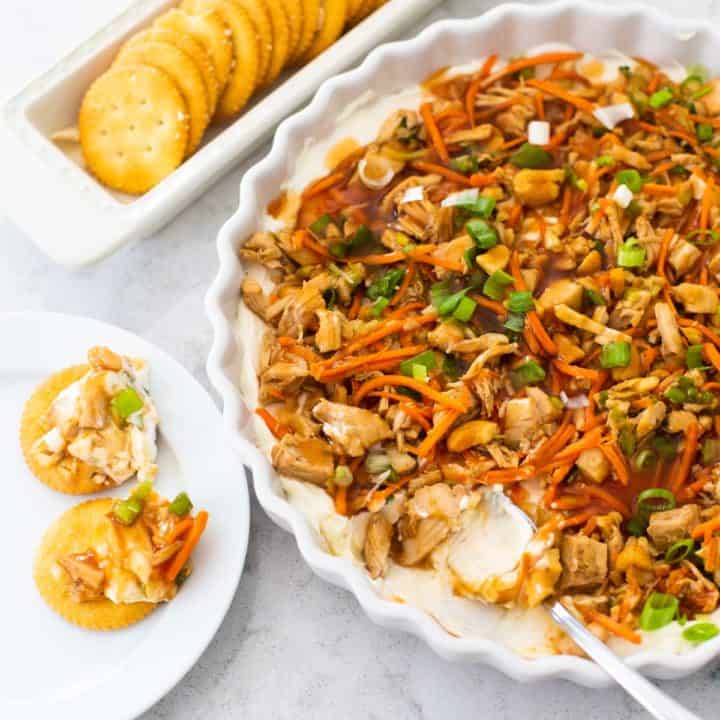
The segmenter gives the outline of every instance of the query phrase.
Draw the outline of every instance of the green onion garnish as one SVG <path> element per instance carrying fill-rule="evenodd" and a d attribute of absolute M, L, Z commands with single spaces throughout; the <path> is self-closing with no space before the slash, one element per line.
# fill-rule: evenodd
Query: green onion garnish
<path fill-rule="evenodd" d="M 324 236 L 325 232 L 332 221 L 331 215 L 327 214 L 323 214 L 312 223 L 309 225 L 309 229 L 314 235 L 319 236 Z"/>
<path fill-rule="evenodd" d="M 538 383 L 544 380 L 546 376 L 545 371 L 542 366 L 533 360 L 527 360 L 527 361 L 513 368 L 510 372 L 511 382 L 516 389 L 529 385 Z"/>
<path fill-rule="evenodd" d="M 456 206 L 473 215 L 486 219 L 490 217 L 496 206 L 496 201 L 493 197 L 480 195 L 473 202 L 459 203 Z"/>
<path fill-rule="evenodd" d="M 672 90 L 666 87 L 659 90 L 650 95 L 649 102 L 650 107 L 654 109 L 661 109 L 670 103 L 673 98 L 673 94 Z"/>
<path fill-rule="evenodd" d="M 628 533 L 636 537 L 640 537 L 644 535 L 646 531 L 647 527 L 647 520 L 643 520 L 641 517 L 635 516 L 628 521 L 627 525 L 627 529 Z"/>
<path fill-rule="evenodd" d="M 715 637 L 720 633 L 720 629 L 714 623 L 706 622 L 699 622 L 687 627 L 683 632 L 682 635 L 685 640 L 694 644 L 700 644 Z"/>
<path fill-rule="evenodd" d="M 477 306 L 476 302 L 470 298 L 466 297 L 463 297 L 452 314 L 452 317 L 462 322 L 469 322 Z"/>
<path fill-rule="evenodd" d="M 424 365 L 418 364 L 414 364 L 412 367 L 412 371 L 411 376 L 412 378 L 421 382 L 427 382 L 429 378 L 427 369 Z"/>
<path fill-rule="evenodd" d="M 617 172 L 615 178 L 619 185 L 625 185 L 634 193 L 641 192 L 643 185 L 643 181 L 638 171 L 634 169 L 627 169 Z"/>
<path fill-rule="evenodd" d="M 464 288 L 456 293 L 444 297 L 437 306 L 439 315 L 444 316 L 451 315 L 456 309 L 465 297 L 470 288 Z"/>
<path fill-rule="evenodd" d="M 627 268 L 642 267 L 646 260 L 646 249 L 638 244 L 637 238 L 631 237 L 619 247 L 617 262 L 620 267 Z"/>
<path fill-rule="evenodd" d="M 698 139 L 702 142 L 706 142 L 712 139 L 714 132 L 712 125 L 705 123 L 698 123 L 695 128 Z"/>
<path fill-rule="evenodd" d="M 637 502 L 638 512 L 649 516 L 651 513 L 666 511 L 675 508 L 676 502 L 674 494 L 670 491 L 663 488 L 649 488 L 638 495 Z"/>
<path fill-rule="evenodd" d="M 686 365 L 688 369 L 704 368 L 703 349 L 703 345 L 690 345 L 686 352 Z"/>
<path fill-rule="evenodd" d="M 677 454 L 677 441 L 672 437 L 665 435 L 656 435 L 653 439 L 652 443 L 655 450 L 663 459 L 674 459 Z"/>
<path fill-rule="evenodd" d="M 120 418 L 127 420 L 133 414 L 143 408 L 144 403 L 141 397 L 133 387 L 127 387 L 122 390 L 112 398 L 110 405 Z"/>
<path fill-rule="evenodd" d="M 600 357 L 600 364 L 604 369 L 619 368 L 624 368 L 629 366 L 631 361 L 631 348 L 630 343 L 622 341 L 611 342 L 603 346 Z"/>
<path fill-rule="evenodd" d="M 720 233 L 712 229 L 707 229 L 703 230 L 699 229 L 693 231 L 686 236 L 686 239 L 699 246 L 708 246 L 717 243 L 720 239 Z"/>
<path fill-rule="evenodd" d="M 522 332 L 524 330 L 525 322 L 525 316 L 522 314 L 510 313 L 507 318 L 503 325 L 504 327 L 513 332 L 518 333 Z"/>
<path fill-rule="evenodd" d="M 664 397 L 672 402 L 677 404 L 681 404 L 687 401 L 687 395 L 678 385 L 670 387 L 664 394 Z"/>
<path fill-rule="evenodd" d="M 480 249 L 487 250 L 498 244 L 498 235 L 496 230 L 483 219 L 476 218 L 469 221 L 466 225 L 466 230 Z"/>
<path fill-rule="evenodd" d="M 530 291 L 511 291 L 507 304 L 508 310 L 512 313 L 520 314 L 529 312 L 534 307 L 533 296 Z"/>
<path fill-rule="evenodd" d="M 510 157 L 509 162 L 519 168 L 534 169 L 543 169 L 552 166 L 552 156 L 545 150 L 541 147 L 525 143 Z"/>
<path fill-rule="evenodd" d="M 693 553 L 695 546 L 694 542 L 690 537 L 676 542 L 668 548 L 665 554 L 665 561 L 671 564 L 677 563 L 687 558 Z"/>
<path fill-rule="evenodd" d="M 403 278 L 405 274 L 405 269 L 396 268 L 388 271 L 371 283 L 367 290 L 367 297 L 373 300 L 380 298 L 391 298 Z"/>
<path fill-rule="evenodd" d="M 372 231 L 366 225 L 361 225 L 351 237 L 345 241 L 333 243 L 329 249 L 332 254 L 337 257 L 345 257 L 351 251 L 359 249 L 374 242 L 375 237 Z"/>
<path fill-rule="evenodd" d="M 598 291 L 592 288 L 584 287 L 584 295 L 591 304 L 597 306 L 605 306 L 606 302 L 602 294 Z"/>
<path fill-rule="evenodd" d="M 646 601 L 639 620 L 639 624 L 642 629 L 648 631 L 652 631 L 657 630 L 671 623 L 677 617 L 678 611 L 678 599 L 671 595 L 657 592 L 652 592 Z"/>
<path fill-rule="evenodd" d="M 642 449 L 637 455 L 635 459 L 635 465 L 638 470 L 648 470 L 654 466 L 657 458 L 654 452 L 648 449 Z"/>
<path fill-rule="evenodd" d="M 494 300 L 500 300 L 504 299 L 506 288 L 514 283 L 513 277 L 502 270 L 498 270 L 488 277 L 483 286 L 483 294 Z"/>
<path fill-rule="evenodd" d="M 453 381 L 458 379 L 465 373 L 467 366 L 462 361 L 455 357 L 450 355 L 445 355 L 443 359 L 442 372 L 449 380 Z"/>
<path fill-rule="evenodd" d="M 138 500 L 144 502 L 152 491 L 153 489 L 153 483 L 150 481 L 144 481 L 135 486 L 130 496 L 130 497 Z"/>
<path fill-rule="evenodd" d="M 384 311 L 389 304 L 390 303 L 390 299 L 386 297 L 379 297 L 372 306 L 370 312 L 373 317 L 378 318 L 382 315 Z"/>
<path fill-rule="evenodd" d="M 117 502 L 113 506 L 113 515 L 116 520 L 122 524 L 128 526 L 132 525 L 137 519 L 143 510 L 143 501 L 131 497 L 126 500 Z"/>
<path fill-rule="evenodd" d="M 179 517 L 183 517 L 189 513 L 193 506 L 192 502 L 186 492 L 180 492 L 169 505 L 169 511 Z"/>
<path fill-rule="evenodd" d="M 595 161 L 597 167 L 611 166 L 615 164 L 615 161 L 613 157 L 609 155 L 603 155 L 596 158 Z"/>
<path fill-rule="evenodd" d="M 435 369 L 437 366 L 437 360 L 435 352 L 430 350 L 427 350 L 400 363 L 400 370 L 402 374 L 411 377 L 414 375 L 414 369 L 417 365 L 423 367 L 426 371 Z"/>
<path fill-rule="evenodd" d="M 468 174 L 473 173 L 478 171 L 479 167 L 478 159 L 472 155 L 463 155 L 451 159 L 450 165 L 455 170 L 461 173 Z"/>
<path fill-rule="evenodd" d="M 637 441 L 634 433 L 631 427 L 624 425 L 618 434 L 618 443 L 624 455 L 629 457 L 635 452 Z"/>

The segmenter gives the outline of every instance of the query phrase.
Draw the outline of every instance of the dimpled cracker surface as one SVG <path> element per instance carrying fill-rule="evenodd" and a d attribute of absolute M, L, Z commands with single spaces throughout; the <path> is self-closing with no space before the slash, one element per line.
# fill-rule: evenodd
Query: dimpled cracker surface
<path fill-rule="evenodd" d="M 292 62 L 297 52 L 299 43 L 301 38 L 303 21 L 303 9 L 301 0 L 281 0 L 288 20 L 289 36 L 288 62 Z"/>
<path fill-rule="evenodd" d="M 219 101 L 215 116 L 220 120 L 227 120 L 233 118 L 247 102 L 255 88 L 258 78 L 259 50 L 256 30 L 248 14 L 232 0 L 192 0 L 190 7 L 192 12 L 202 12 L 208 10 L 216 10 L 228 27 L 233 47 L 233 61 L 227 86 Z"/>
<path fill-rule="evenodd" d="M 321 53 L 336 41 L 342 33 L 347 16 L 347 6 L 348 0 L 324 0 L 321 4 L 321 8 L 320 27 L 310 47 L 303 58 L 304 61 L 309 61 Z"/>
<path fill-rule="evenodd" d="M 33 444 L 51 429 L 45 419 L 48 409 L 59 393 L 86 374 L 89 369 L 87 365 L 77 365 L 53 374 L 40 385 L 26 402 L 21 419 L 20 432 L 20 444 L 26 463 L 33 474 L 42 482 L 57 491 L 74 495 L 94 493 L 101 489 L 91 478 L 93 472 L 91 467 L 85 463 L 74 458 L 65 458 L 60 465 L 46 467 L 37 462 L 31 451 Z"/>
<path fill-rule="evenodd" d="M 97 79 L 85 95 L 80 109 L 78 125 L 83 156 L 89 171 L 108 187 L 128 193 L 139 194 L 151 189 L 178 167 L 184 158 L 188 143 L 189 121 L 186 104 L 179 90 L 168 76 L 155 68 L 138 66 L 114 69 Z"/>
<path fill-rule="evenodd" d="M 127 42 L 125 47 L 128 47 L 148 42 L 157 41 L 173 45 L 190 57 L 201 75 L 205 85 L 209 108 L 209 115 L 211 116 L 217 103 L 219 95 L 219 87 L 214 66 L 205 47 L 188 33 L 182 31 L 154 26 L 135 35 Z"/>
<path fill-rule="evenodd" d="M 258 85 L 269 74 L 272 54 L 273 37 L 272 28 L 269 14 L 266 6 L 263 0 L 232 0 L 238 5 L 247 13 L 255 28 L 257 35 L 259 56 L 258 71 Z"/>
<path fill-rule="evenodd" d="M 320 0 L 301 0 L 303 15 L 303 22 L 302 29 L 297 49 L 293 58 L 293 63 L 298 63 L 302 62 L 304 55 L 310 47 L 319 29 Z"/>
<path fill-rule="evenodd" d="M 176 85 L 185 101 L 189 117 L 189 137 L 186 155 L 190 155 L 199 145 L 210 118 L 208 94 L 200 72 L 190 57 L 173 45 L 158 41 L 150 41 L 124 48 L 118 54 L 113 67 L 120 67 L 126 65 L 144 65 L 152 67 L 165 73 Z"/>
<path fill-rule="evenodd" d="M 137 622 L 148 615 L 156 606 L 152 603 L 114 603 L 106 597 L 79 603 L 70 596 L 71 582 L 69 575 L 57 564 L 56 559 L 65 555 L 85 552 L 93 546 L 93 540 L 101 537 L 107 530 L 107 524 L 113 522 L 106 516 L 111 512 L 113 500 L 108 497 L 84 502 L 66 511 L 46 531 L 36 555 L 33 571 L 35 581 L 40 594 L 49 606 L 69 622 L 91 630 L 108 630 L 119 629 Z"/>
<path fill-rule="evenodd" d="M 159 28 L 174 30 L 188 34 L 204 45 L 212 61 L 215 71 L 218 84 L 218 93 L 220 96 L 226 85 L 229 77 L 233 55 L 232 43 L 228 33 L 228 29 L 218 12 L 212 11 L 196 15 L 190 14 L 178 9 L 172 9 L 157 18 L 154 25 Z"/>

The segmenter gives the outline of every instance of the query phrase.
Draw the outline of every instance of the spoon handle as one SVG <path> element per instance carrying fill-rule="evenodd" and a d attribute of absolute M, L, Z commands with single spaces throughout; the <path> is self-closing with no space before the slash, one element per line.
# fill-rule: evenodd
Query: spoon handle
<path fill-rule="evenodd" d="M 656 686 L 639 673 L 628 666 L 611 650 L 570 613 L 560 602 L 556 602 L 549 609 L 554 619 L 581 648 L 654 717 L 660 720 L 702 720 L 699 717 L 682 706 L 663 692 Z"/>

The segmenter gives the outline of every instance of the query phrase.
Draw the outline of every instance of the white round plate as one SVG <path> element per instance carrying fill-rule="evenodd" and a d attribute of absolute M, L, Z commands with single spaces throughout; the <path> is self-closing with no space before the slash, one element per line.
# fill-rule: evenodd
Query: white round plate
<path fill-rule="evenodd" d="M 194 664 L 212 639 L 229 607 L 243 569 L 249 528 L 249 504 L 244 469 L 223 437 L 221 417 L 209 395 L 177 361 L 145 341 L 121 329 L 88 319 L 50 313 L 0 313 L 0 458 L 2 473 L 2 501 L 0 505 L 0 541 L 3 547 L 0 604 L 0 718 L 47 718 L 54 720 L 123 720 L 136 717 L 170 690 Z M 46 527 L 61 513 L 83 499 L 54 492 L 34 478 L 24 463 L 18 440 L 19 421 L 25 401 L 37 385 L 52 372 L 84 361 L 88 348 L 101 343 L 121 353 L 144 358 L 150 362 L 151 392 L 161 417 L 157 490 L 169 498 L 186 489 L 198 509 L 207 509 L 211 519 L 194 556 L 194 572 L 175 599 L 129 629 L 110 632 L 91 632 L 67 623 L 44 603 L 35 587 L 32 574 L 33 556 Z M 127 494 L 127 486 L 103 494 Z"/>

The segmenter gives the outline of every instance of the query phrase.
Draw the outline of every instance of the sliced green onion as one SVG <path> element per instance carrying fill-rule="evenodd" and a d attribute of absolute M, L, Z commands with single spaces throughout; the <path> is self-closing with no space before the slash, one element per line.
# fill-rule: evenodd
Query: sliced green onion
<path fill-rule="evenodd" d="M 601 367 L 605 369 L 618 368 L 624 368 L 629 366 L 631 361 L 631 346 L 629 342 L 621 341 L 616 342 L 610 342 L 603 346 L 600 357 L 600 361 Z"/>
<path fill-rule="evenodd" d="M 714 132 L 712 125 L 705 123 L 698 123 L 695 128 L 698 139 L 702 142 L 706 142 L 712 139 Z"/>
<path fill-rule="evenodd" d="M 629 268 L 642 267 L 646 260 L 646 252 L 645 248 L 639 245 L 636 238 L 632 237 L 619 246 L 617 262 L 620 267 Z"/>
<path fill-rule="evenodd" d="M 461 173 L 468 174 L 473 173 L 478 171 L 479 167 L 478 159 L 472 155 L 463 155 L 451 159 L 450 165 L 455 170 Z"/>
<path fill-rule="evenodd" d="M 635 465 L 638 470 L 648 470 L 654 466 L 657 458 L 654 452 L 648 449 L 642 449 L 637 455 L 635 459 Z"/>
<path fill-rule="evenodd" d="M 468 322 L 472 317 L 477 306 L 476 302 L 470 298 L 466 297 L 463 297 L 452 314 L 452 317 L 462 322 Z"/>
<path fill-rule="evenodd" d="M 676 457 L 677 453 L 677 441 L 672 437 L 665 435 L 657 435 L 652 439 L 653 446 L 657 453 L 664 459 L 672 459 Z"/>
<path fill-rule="evenodd" d="M 638 516 L 635 516 L 628 521 L 627 525 L 627 529 L 628 533 L 636 537 L 641 537 L 645 534 L 647 527 L 647 520 L 642 518 Z"/>
<path fill-rule="evenodd" d="M 702 464 L 707 467 L 720 462 L 720 438 L 713 437 L 715 438 L 704 438 L 701 448 L 701 452 Z"/>
<path fill-rule="evenodd" d="M 380 317 L 390 302 L 390 299 L 386 297 L 379 297 L 372 306 L 370 311 L 372 316 L 376 318 Z"/>
<path fill-rule="evenodd" d="M 400 363 L 400 372 L 404 375 L 412 377 L 414 372 L 413 369 L 416 366 L 420 366 L 424 367 L 426 371 L 435 369 L 437 366 L 437 360 L 435 352 L 431 350 L 427 350 Z"/>
<path fill-rule="evenodd" d="M 137 519 L 143 510 L 143 501 L 130 498 L 126 500 L 117 502 L 113 506 L 113 515 L 116 520 L 122 524 L 128 526 L 132 525 Z"/>
<path fill-rule="evenodd" d="M 143 408 L 144 403 L 141 397 L 135 389 L 131 387 L 127 387 L 122 390 L 112 398 L 110 405 L 120 418 L 127 420 L 133 414 Z"/>
<path fill-rule="evenodd" d="M 486 219 L 490 217 L 496 206 L 496 201 L 493 197 L 480 195 L 473 202 L 465 203 L 458 203 L 457 206 L 470 213 L 473 215 Z"/>
<path fill-rule="evenodd" d="M 625 169 L 617 173 L 615 177 L 618 185 L 625 185 L 634 193 L 641 192 L 643 185 L 643 181 L 641 176 L 637 170 L 633 169 Z"/>
<path fill-rule="evenodd" d="M 624 425 L 618 434 L 618 443 L 624 455 L 629 457 L 635 452 L 637 441 L 634 433 L 631 427 Z"/>
<path fill-rule="evenodd" d="M 687 538 L 676 542 L 668 548 L 665 554 L 665 561 L 671 564 L 677 563 L 687 558 L 694 552 L 695 546 L 693 539 Z"/>
<path fill-rule="evenodd" d="M 699 622 L 687 627 L 683 632 L 682 635 L 684 639 L 694 644 L 700 644 L 715 637 L 720 633 L 720 629 L 714 623 L 706 622 Z"/>
<path fill-rule="evenodd" d="M 675 508 L 676 502 L 674 494 L 670 491 L 663 488 L 651 488 L 639 493 L 637 500 L 637 505 L 639 512 L 648 515 L 657 512 L 666 511 Z"/>
<path fill-rule="evenodd" d="M 624 210 L 625 214 L 629 217 L 633 219 L 637 218 L 638 216 L 642 214 L 642 207 L 637 200 L 633 199 Z"/>
<path fill-rule="evenodd" d="M 507 302 L 507 307 L 510 312 L 519 314 L 526 313 L 534 307 L 533 296 L 530 291 L 511 291 L 509 298 Z"/>
<path fill-rule="evenodd" d="M 702 87 L 691 95 L 691 100 L 696 100 L 700 99 L 710 93 L 713 89 L 712 85 L 709 84 Z"/>
<path fill-rule="evenodd" d="M 369 453 L 366 457 L 364 464 L 367 471 L 372 475 L 377 475 L 391 469 L 391 462 L 389 456 L 384 453 Z"/>
<path fill-rule="evenodd" d="M 478 247 L 483 250 L 487 250 L 498 244 L 498 236 L 497 231 L 484 220 L 477 218 L 469 221 L 466 225 L 466 230 Z"/>
<path fill-rule="evenodd" d="M 513 313 L 509 313 L 507 318 L 503 325 L 504 327 L 513 332 L 518 333 L 522 332 L 524 330 L 525 322 L 525 316 L 522 314 Z"/>
<path fill-rule="evenodd" d="M 613 157 L 609 155 L 603 155 L 596 158 L 595 161 L 597 167 L 611 166 L 615 164 L 615 161 Z"/>
<path fill-rule="evenodd" d="M 655 92 L 650 95 L 649 102 L 650 107 L 654 109 L 661 109 L 670 103 L 673 98 L 672 90 L 666 87 Z"/>
<path fill-rule="evenodd" d="M 465 373 L 467 366 L 462 361 L 455 357 L 450 355 L 445 355 L 443 359 L 442 372 L 449 380 L 453 381 L 458 379 Z"/>
<path fill-rule="evenodd" d="M 353 483 L 353 474 L 348 465 L 338 465 L 335 470 L 333 478 L 335 484 L 341 487 L 347 487 Z"/>
<path fill-rule="evenodd" d="M 671 623 L 677 617 L 679 604 L 677 598 L 671 595 L 657 592 L 652 592 L 646 601 L 639 620 L 639 624 L 642 629 L 648 631 L 652 631 L 657 630 Z"/>
<path fill-rule="evenodd" d="M 469 288 L 465 288 L 455 293 L 445 297 L 438 306 L 438 313 L 442 316 L 446 316 L 452 314 L 456 309 L 464 298 L 469 290 Z"/>
<path fill-rule="evenodd" d="M 317 236 L 324 236 L 325 232 L 332 221 L 331 215 L 327 214 L 323 214 L 312 223 L 309 226 L 310 231 Z"/>
<path fill-rule="evenodd" d="M 703 230 L 699 229 L 687 234 L 686 239 L 699 246 L 708 246 L 717 243 L 720 239 L 720 233 L 711 229 L 707 229 Z M 708 239 L 705 239 L 706 235 Z"/>
<path fill-rule="evenodd" d="M 703 350 L 703 345 L 690 345 L 686 352 L 686 365 L 688 369 L 695 369 L 704 367 Z"/>
<path fill-rule="evenodd" d="M 137 485 L 133 490 L 130 497 L 134 498 L 142 502 L 144 502 L 153 490 L 153 483 L 150 481 L 143 481 Z"/>
<path fill-rule="evenodd" d="M 665 398 L 673 403 L 681 404 L 687 401 L 687 396 L 686 392 L 682 390 L 679 386 L 675 385 L 667 389 L 664 394 Z"/>
<path fill-rule="evenodd" d="M 543 169 L 552 166 L 552 156 L 545 150 L 541 147 L 525 143 L 510 157 L 509 162 L 519 168 L 534 169 Z"/>
<path fill-rule="evenodd" d="M 501 270 L 497 270 L 485 282 L 483 286 L 483 294 L 495 300 L 501 300 L 505 297 L 506 288 L 514 283 L 513 277 Z"/>
<path fill-rule="evenodd" d="M 518 389 L 525 386 L 538 383 L 545 379 L 546 375 L 545 371 L 542 366 L 533 360 L 529 360 L 513 368 L 510 372 L 511 381 L 514 386 Z"/>
<path fill-rule="evenodd" d="M 416 380 L 422 382 L 428 382 L 429 377 L 427 369 L 424 365 L 418 364 L 413 364 L 412 367 L 411 377 Z"/>
<path fill-rule="evenodd" d="M 602 294 L 598 291 L 592 288 L 584 287 L 584 295 L 591 304 L 597 306 L 605 306 L 606 302 Z"/>
<path fill-rule="evenodd" d="M 465 261 L 466 267 L 470 270 L 475 267 L 475 261 L 479 253 L 479 249 L 477 246 L 473 246 L 464 252 L 463 256 Z"/>
<path fill-rule="evenodd" d="M 188 514 L 193 507 L 193 505 L 187 493 L 183 491 L 176 496 L 170 504 L 169 509 L 171 512 L 177 516 L 182 517 Z"/>
<path fill-rule="evenodd" d="M 359 249 L 374 242 L 375 237 L 372 231 L 366 225 L 361 225 L 349 239 L 341 242 L 334 243 L 329 247 L 331 254 L 337 257 L 345 257 L 351 251 Z"/>
<path fill-rule="evenodd" d="M 381 297 L 386 298 L 391 298 L 405 275 L 405 269 L 396 268 L 388 271 L 371 283 L 368 288 L 366 293 L 368 298 L 375 300 Z"/>

